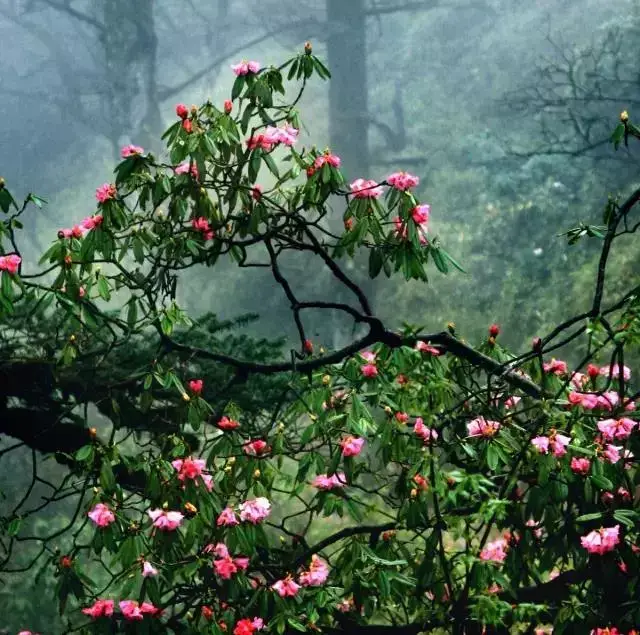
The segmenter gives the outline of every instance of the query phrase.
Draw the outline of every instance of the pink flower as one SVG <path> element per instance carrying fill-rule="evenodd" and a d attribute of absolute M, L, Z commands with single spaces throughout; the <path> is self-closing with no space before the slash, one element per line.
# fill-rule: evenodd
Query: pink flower
<path fill-rule="evenodd" d="M 568 370 L 567 364 L 565 361 L 559 360 L 552 358 L 551 362 L 544 363 L 543 368 L 545 372 L 550 372 L 557 375 L 563 375 L 567 374 Z"/>
<path fill-rule="evenodd" d="M 308 571 L 303 571 L 299 577 L 299 581 L 302 586 L 320 586 L 325 583 L 329 575 L 329 569 L 327 563 L 316 555 L 315 554 L 311 556 L 311 564 Z"/>
<path fill-rule="evenodd" d="M 359 455 L 362 449 L 365 442 L 365 439 L 358 437 L 348 436 L 340 442 L 342 449 L 342 456 L 347 457 L 355 456 Z"/>
<path fill-rule="evenodd" d="M 540 436 L 532 439 L 531 444 L 537 449 L 539 453 L 544 454 L 548 454 L 549 448 L 549 438 L 545 436 Z"/>
<path fill-rule="evenodd" d="M 190 457 L 183 458 L 172 461 L 172 465 L 178 473 L 178 477 L 179 481 L 202 479 L 208 491 L 211 491 L 213 485 L 211 476 L 206 470 L 206 462 L 202 459 L 194 459 Z"/>
<path fill-rule="evenodd" d="M 610 366 L 604 366 L 598 369 L 599 375 L 607 377 L 618 378 L 620 375 L 620 365 L 616 363 Z M 622 374 L 624 381 L 629 381 L 631 374 L 631 370 L 626 366 L 622 366 Z"/>
<path fill-rule="evenodd" d="M 239 524 L 239 522 L 234 511 L 231 507 L 225 507 L 219 515 L 216 522 L 217 526 L 234 526 Z"/>
<path fill-rule="evenodd" d="M 609 528 L 602 528 L 596 531 L 593 531 L 581 538 L 581 544 L 589 553 L 602 555 L 613 550 L 620 543 L 619 533 L 620 525 Z"/>
<path fill-rule="evenodd" d="M 432 429 L 424 425 L 422 418 L 418 417 L 416 420 L 414 428 L 414 432 L 418 437 L 422 439 L 425 445 L 427 445 L 438 440 L 438 432 L 434 429 Z"/>
<path fill-rule="evenodd" d="M 395 415 L 395 420 L 402 424 L 406 424 L 407 423 L 409 419 L 409 415 L 407 413 L 403 412 L 396 412 Z"/>
<path fill-rule="evenodd" d="M 586 475 L 589 471 L 591 466 L 590 459 L 573 457 L 570 464 L 571 470 L 575 473 L 582 475 Z"/>
<path fill-rule="evenodd" d="M 500 538 L 487 544 L 480 554 L 480 559 L 486 561 L 502 562 L 506 559 L 508 546 L 508 541 L 504 538 Z"/>
<path fill-rule="evenodd" d="M 119 606 L 122 613 L 126 620 L 131 621 L 141 621 L 146 613 L 152 616 L 160 615 L 162 611 L 149 602 L 144 602 L 140 605 L 137 601 L 129 600 L 124 600 L 119 602 Z"/>
<path fill-rule="evenodd" d="M 415 187 L 419 184 L 419 177 L 418 177 L 402 171 L 394 173 L 387 177 L 386 181 L 394 188 L 403 191 Z"/>
<path fill-rule="evenodd" d="M 323 155 L 317 157 L 314 162 L 313 166 L 314 170 L 318 170 L 322 168 L 325 163 L 335 168 L 339 168 L 341 164 L 341 158 L 326 151 Z"/>
<path fill-rule="evenodd" d="M 273 584 L 271 588 L 277 592 L 279 596 L 283 598 L 288 597 L 292 597 L 298 594 L 300 587 L 289 575 L 286 579 L 280 580 Z"/>
<path fill-rule="evenodd" d="M 269 126 L 262 132 L 251 137 L 247 142 L 249 149 L 253 149 L 260 148 L 269 152 L 272 148 L 280 143 L 287 146 L 291 146 L 296 142 L 299 131 L 290 125 L 287 125 L 281 128 Z"/>
<path fill-rule="evenodd" d="M 197 165 L 195 161 L 191 166 L 189 161 L 185 161 L 174 168 L 174 174 L 179 175 L 190 173 L 194 180 L 199 180 L 199 173 Z"/>
<path fill-rule="evenodd" d="M 94 620 L 103 617 L 108 617 L 112 616 L 114 609 L 114 600 L 109 600 L 99 599 L 90 607 L 82 608 L 82 613 L 89 616 Z"/>
<path fill-rule="evenodd" d="M 622 450 L 622 446 L 615 446 L 610 444 L 606 444 L 604 452 L 604 455 L 607 460 L 608 461 L 613 464 L 617 463 L 621 457 L 620 450 Z"/>
<path fill-rule="evenodd" d="M 202 236 L 205 241 L 211 240 L 215 237 L 215 232 L 211 228 L 209 222 L 205 218 L 200 217 L 192 219 L 192 225 L 195 230 L 201 232 Z"/>
<path fill-rule="evenodd" d="M 571 379 L 571 383 L 575 388 L 577 390 L 581 390 L 588 381 L 589 379 L 588 375 L 581 373 L 577 372 L 572 375 Z"/>
<path fill-rule="evenodd" d="M 556 458 L 560 458 L 566 454 L 566 447 L 571 441 L 570 437 L 560 434 L 556 434 L 550 438 L 550 443 L 553 453 Z"/>
<path fill-rule="evenodd" d="M 521 397 L 517 396 L 509 396 L 505 401 L 504 405 L 506 409 L 510 409 L 515 408 L 520 401 L 521 401 Z"/>
<path fill-rule="evenodd" d="M 124 158 L 141 155 L 144 153 L 144 149 L 142 147 L 133 145 L 126 145 L 121 150 L 121 157 Z"/>
<path fill-rule="evenodd" d="M 262 185 L 257 184 L 251 189 L 252 197 L 255 201 L 259 201 L 262 197 L 263 191 Z"/>
<path fill-rule="evenodd" d="M 360 178 L 354 181 L 349 185 L 352 193 L 355 198 L 378 198 L 383 194 L 383 189 L 373 180 L 367 180 Z"/>
<path fill-rule="evenodd" d="M 147 512 L 152 521 L 154 526 L 161 530 L 172 531 L 179 527 L 184 517 L 182 513 L 175 511 L 168 511 L 160 509 L 155 509 Z"/>
<path fill-rule="evenodd" d="M 106 527 L 115 521 L 115 515 L 108 506 L 102 503 L 97 503 L 91 511 L 88 512 L 88 517 L 99 527 Z"/>
<path fill-rule="evenodd" d="M 362 375 L 367 378 L 375 378 L 378 374 L 378 370 L 375 364 L 363 364 L 360 368 Z"/>
<path fill-rule="evenodd" d="M 606 410 L 612 410 L 619 402 L 619 396 L 617 392 L 611 391 L 607 391 L 597 397 L 598 402 L 598 406 Z"/>
<path fill-rule="evenodd" d="M 102 204 L 109 200 L 114 199 L 117 193 L 115 185 L 106 183 L 96 189 L 96 198 L 98 202 Z"/>
<path fill-rule="evenodd" d="M 240 556 L 242 557 L 236 557 L 233 559 L 234 563 L 238 569 L 239 570 L 243 571 L 247 569 L 251 560 L 247 557 Z"/>
<path fill-rule="evenodd" d="M 467 423 L 468 436 L 473 437 L 478 437 L 480 436 L 488 438 L 493 437 L 498 431 L 500 427 L 500 423 L 496 421 L 487 420 L 481 416 Z"/>
<path fill-rule="evenodd" d="M 435 356 L 438 356 L 442 354 L 441 350 L 428 344 L 428 343 L 422 341 L 418 341 L 415 345 L 415 350 Z"/>
<path fill-rule="evenodd" d="M 153 577 L 157 575 L 158 575 L 158 570 L 149 562 L 144 560 L 143 565 L 142 576 L 146 578 L 147 577 Z"/>
<path fill-rule="evenodd" d="M 233 430 L 239 427 L 240 423 L 227 417 L 228 416 L 224 416 L 218 421 L 217 425 L 220 429 L 225 430 Z"/>
<path fill-rule="evenodd" d="M 239 505 L 241 521 L 247 521 L 256 524 L 269 516 L 271 509 L 271 505 L 268 499 L 264 497 L 259 497 L 252 500 L 248 500 Z"/>
<path fill-rule="evenodd" d="M 256 440 L 245 443 L 243 447 L 243 451 L 248 455 L 253 456 L 259 456 L 267 452 L 269 448 L 267 444 L 264 440 Z"/>
<path fill-rule="evenodd" d="M 245 75 L 258 73 L 260 69 L 260 63 L 256 61 L 244 61 L 244 60 L 238 64 L 232 65 L 231 67 L 233 71 L 236 76 L 245 76 Z"/>
<path fill-rule="evenodd" d="M 176 114 L 179 118 L 184 119 L 188 116 L 189 112 L 189 111 L 186 105 L 182 104 L 177 104 L 175 108 Z"/>
<path fill-rule="evenodd" d="M 231 578 L 238 570 L 231 557 L 227 555 L 227 556 L 217 560 L 214 560 L 213 565 L 217 574 L 222 578 L 227 580 Z"/>
<path fill-rule="evenodd" d="M 429 214 L 431 211 L 431 206 L 424 204 L 422 205 L 416 205 L 411 211 L 411 217 L 416 225 L 423 225 L 429 221 Z"/>
<path fill-rule="evenodd" d="M 344 473 L 339 472 L 330 476 L 325 474 L 319 475 L 312 481 L 312 485 L 318 489 L 323 490 L 329 490 L 343 487 L 346 483 L 346 477 Z"/>
<path fill-rule="evenodd" d="M 229 99 L 228 99 L 224 101 L 224 111 L 227 115 L 231 113 L 233 108 L 233 104 L 231 100 Z"/>
<path fill-rule="evenodd" d="M 409 231 L 406 223 L 398 216 L 394 218 L 394 224 L 396 229 L 395 234 L 398 239 L 408 240 Z M 418 225 L 418 238 L 421 245 L 425 245 L 429 243 L 426 236 L 427 230 L 426 223 Z"/>
<path fill-rule="evenodd" d="M 21 257 L 16 254 L 11 254 L 9 255 L 0 257 L 0 271 L 6 271 L 14 276 L 17 272 L 20 264 L 22 260 Z"/>
<path fill-rule="evenodd" d="M 260 618 L 254 618 L 253 620 L 246 618 L 237 622 L 232 635 L 251 635 L 257 630 L 261 630 L 264 626 L 264 621 Z"/>
<path fill-rule="evenodd" d="M 573 391 L 568 394 L 568 400 L 570 404 L 575 405 L 579 405 L 586 409 L 591 410 L 598 406 L 598 396 L 592 393 L 582 393 Z"/>
<path fill-rule="evenodd" d="M 639 424 L 635 421 L 627 417 L 623 417 L 618 419 L 608 419 L 599 421 L 597 424 L 598 429 L 606 440 L 611 441 L 615 439 L 625 439 L 629 437 L 635 427 Z"/>
<path fill-rule="evenodd" d="M 81 222 L 81 226 L 86 230 L 90 230 L 94 229 L 102 224 L 103 220 L 103 215 L 97 214 L 86 218 Z"/>
<path fill-rule="evenodd" d="M 188 382 L 188 386 L 191 392 L 196 395 L 200 395 L 203 390 L 203 379 L 193 379 Z"/>

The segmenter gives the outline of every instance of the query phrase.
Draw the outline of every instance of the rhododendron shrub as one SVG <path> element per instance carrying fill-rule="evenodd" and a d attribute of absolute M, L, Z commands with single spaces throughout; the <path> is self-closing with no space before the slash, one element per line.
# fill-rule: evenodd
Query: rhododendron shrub
<path fill-rule="evenodd" d="M 58 412 L 46 444 L 26 426 L 0 429 L 38 450 L 54 453 L 72 472 L 78 508 L 68 531 L 40 537 L 42 574 L 55 576 L 60 609 L 75 631 L 90 633 L 275 633 L 310 632 L 415 635 L 421 632 L 506 633 L 511 627 L 553 633 L 628 632 L 640 623 L 637 495 L 639 443 L 635 357 L 640 339 L 639 298 L 636 287 L 616 298 L 607 296 L 607 262 L 619 234 L 634 234 L 640 190 L 606 206 L 604 242 L 591 307 L 535 339 L 530 350 L 512 353 L 501 347 L 499 325 L 488 326 L 488 337 L 475 348 L 458 336 L 454 324 L 434 334 L 407 323 L 401 330 L 381 322 L 345 261 L 367 253 L 369 275 L 427 282 L 428 273 L 460 268 L 429 227 L 442 212 L 422 200 L 419 177 L 399 171 L 379 181 L 366 174 L 345 175 L 333 151 L 300 147 L 298 97 L 288 104 L 284 84 L 298 82 L 301 91 L 314 74 L 328 79 L 328 71 L 307 44 L 303 53 L 278 68 L 245 61 L 233 65 L 233 92 L 223 104 L 177 105 L 161 158 L 127 145 L 112 181 L 96 188 L 97 207 L 81 224 L 54 237 L 39 266 L 21 256 L 18 217 L 43 200 L 30 195 L 21 207 L 1 183 L 0 317 L 8 324 L 21 306 L 36 303 L 60 322 L 46 349 L 29 351 L 55 368 L 50 389 L 61 394 L 65 373 L 90 367 L 92 376 L 136 341 L 153 342 L 154 356 L 93 392 L 93 383 Z M 289 354 L 274 360 L 241 356 L 184 333 L 194 323 L 176 301 L 181 272 L 198 267 L 214 268 L 222 258 L 269 267 L 291 311 L 298 338 Z M 280 265 L 283 254 L 294 252 L 308 257 L 309 269 L 326 268 L 348 293 L 342 301 L 303 299 Z M 308 338 L 306 316 L 313 312 L 340 312 L 354 320 L 353 340 L 332 351 Z M 264 400 L 251 418 L 227 397 L 232 387 L 275 375 L 281 378 L 279 399 Z M 23 524 L 30 516 L 21 503 L 0 525 L 8 554 L 14 541 L 34 539 Z M 325 221 L 340 208 L 345 230 L 336 235 Z M 157 413 L 153 426 L 133 428 L 134 414 Z M 90 406 L 102 406 L 114 427 L 95 421 Z M 212 381 L 211 368 L 225 368 L 228 382 Z"/>

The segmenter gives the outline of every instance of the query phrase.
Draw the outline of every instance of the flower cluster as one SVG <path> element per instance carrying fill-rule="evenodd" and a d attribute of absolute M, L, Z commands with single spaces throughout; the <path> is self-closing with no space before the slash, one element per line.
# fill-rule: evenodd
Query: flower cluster
<path fill-rule="evenodd" d="M 211 491 L 213 484 L 213 478 L 206 469 L 206 461 L 202 459 L 193 459 L 191 456 L 186 458 L 173 460 L 171 464 L 178 473 L 177 477 L 180 481 L 191 480 L 196 481 L 196 486 L 198 478 L 203 481 L 207 490 Z"/>
<path fill-rule="evenodd" d="M 13 275 L 16 274 L 22 261 L 21 257 L 16 254 L 11 254 L 6 256 L 0 256 L 0 271 L 5 271 Z"/>
<path fill-rule="evenodd" d="M 268 126 L 264 131 L 253 136 L 247 140 L 248 147 L 252 150 L 259 148 L 269 151 L 279 144 L 290 146 L 294 145 L 297 140 L 299 130 L 289 125 L 287 125 L 281 128 L 279 127 Z"/>

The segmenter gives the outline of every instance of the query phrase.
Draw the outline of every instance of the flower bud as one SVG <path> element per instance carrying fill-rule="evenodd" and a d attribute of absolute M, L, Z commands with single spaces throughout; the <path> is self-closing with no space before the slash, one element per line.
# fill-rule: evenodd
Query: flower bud
<path fill-rule="evenodd" d="M 305 338 L 304 343 L 304 349 L 306 353 L 311 354 L 313 353 L 313 344 L 311 340 Z"/>
<path fill-rule="evenodd" d="M 193 129 L 192 123 L 189 119 L 184 119 L 182 123 L 182 127 L 187 133 L 191 133 Z"/>
<path fill-rule="evenodd" d="M 494 323 L 489 328 L 489 335 L 494 338 L 497 337 L 500 332 L 500 326 Z"/>
<path fill-rule="evenodd" d="M 452 335 L 455 334 L 455 329 L 456 327 L 454 322 L 448 322 L 447 324 L 447 328 L 448 330 Z"/>
<path fill-rule="evenodd" d="M 169 507 L 168 502 L 164 502 L 162 506 L 162 509 L 166 511 L 167 511 Z"/>
<path fill-rule="evenodd" d="M 232 101 L 228 99 L 224 101 L 224 112 L 229 115 L 232 111 L 233 107 Z"/>
<path fill-rule="evenodd" d="M 532 341 L 532 347 L 534 351 L 538 352 L 541 350 L 542 342 L 540 337 L 534 337 Z"/>
<path fill-rule="evenodd" d="M 261 471 L 258 469 L 256 469 L 253 474 L 254 478 L 259 479 L 261 475 Z"/>
<path fill-rule="evenodd" d="M 416 488 L 412 488 L 410 494 L 411 498 L 416 498 L 418 494 L 418 490 Z"/>
<path fill-rule="evenodd" d="M 198 512 L 198 510 L 196 506 L 189 502 L 186 502 L 184 505 L 185 514 L 187 517 L 191 517 L 195 516 Z"/>
<path fill-rule="evenodd" d="M 629 119 L 629 115 L 627 111 L 625 110 L 621 112 L 620 117 L 620 121 L 624 124 L 626 124 L 627 123 Z"/>
<path fill-rule="evenodd" d="M 93 439 L 95 439 L 97 435 L 97 429 L 94 427 L 93 427 L 89 429 L 89 436 Z"/>
<path fill-rule="evenodd" d="M 198 109 L 196 105 L 192 105 L 191 108 L 191 114 L 194 116 L 196 116 L 198 112 Z"/>
<path fill-rule="evenodd" d="M 185 402 L 189 402 L 191 400 L 190 396 L 186 393 L 184 393 L 182 394 L 182 398 Z"/>
<path fill-rule="evenodd" d="M 331 382 L 331 376 L 329 375 L 324 375 L 322 378 L 322 382 L 325 386 L 330 384 Z"/>
<path fill-rule="evenodd" d="M 311 55 L 312 53 L 312 46 L 310 42 L 308 41 L 306 41 L 304 47 L 304 51 L 306 55 Z"/>
<path fill-rule="evenodd" d="M 389 406 L 385 406 L 384 408 L 384 412 L 389 416 L 392 416 L 393 412 L 391 408 Z"/>
<path fill-rule="evenodd" d="M 228 459 L 228 464 L 230 465 L 234 465 L 236 461 L 236 457 L 233 457 L 233 456 Z"/>
<path fill-rule="evenodd" d="M 63 568 L 67 569 L 72 567 L 73 561 L 71 557 L 67 555 L 60 557 L 60 567 Z"/>
<path fill-rule="evenodd" d="M 71 266 L 72 264 L 72 259 L 71 255 L 67 254 L 64 258 L 64 264 L 67 266 Z"/>
<path fill-rule="evenodd" d="M 178 117 L 184 120 L 188 115 L 188 110 L 185 104 L 178 104 L 176 107 L 176 113 Z"/>
<path fill-rule="evenodd" d="M 2 177 L 0 177 L 0 190 L 4 188 L 5 186 L 5 179 Z"/>

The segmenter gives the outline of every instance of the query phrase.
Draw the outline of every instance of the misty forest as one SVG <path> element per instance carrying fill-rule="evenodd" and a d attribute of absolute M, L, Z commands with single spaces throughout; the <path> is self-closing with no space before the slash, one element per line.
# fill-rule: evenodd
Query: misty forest
<path fill-rule="evenodd" d="M 640 251 L 636 242 L 640 223 L 640 1 L 626 0 L 0 0 L 0 634 L 351 635 L 640 635 Z"/>

